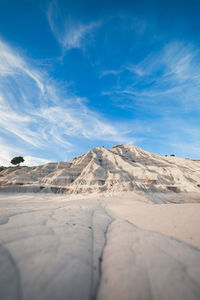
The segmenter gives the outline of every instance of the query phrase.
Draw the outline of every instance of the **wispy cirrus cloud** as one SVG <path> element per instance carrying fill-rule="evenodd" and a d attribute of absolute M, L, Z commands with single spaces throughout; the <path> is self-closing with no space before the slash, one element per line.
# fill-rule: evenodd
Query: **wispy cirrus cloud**
<path fill-rule="evenodd" d="M 27 64 L 18 53 L 14 53 L 8 45 L 2 41 L 0 39 L 0 76 L 5 77 L 11 76 L 16 75 L 14 76 L 26 75 L 30 78 L 35 82 L 42 93 L 44 92 L 44 86 L 40 77 L 41 77 L 37 71 L 32 68 L 29 68 Z"/>
<path fill-rule="evenodd" d="M 200 70 L 199 72 L 200 61 L 197 50 L 194 46 L 190 45 L 186 45 L 181 42 L 172 42 L 168 44 L 160 51 L 149 55 L 143 61 L 136 65 L 130 65 L 126 68 L 132 73 L 136 75 L 137 79 L 136 84 L 133 84 L 132 87 L 136 86 L 139 80 L 145 81 L 145 83 L 150 85 L 145 90 L 162 90 L 164 94 L 168 90 L 174 93 L 174 88 L 178 88 L 186 86 L 189 86 L 194 89 L 200 80 Z"/>
<path fill-rule="evenodd" d="M 122 70 L 114 70 L 110 69 L 112 70 L 107 70 L 101 71 L 100 76 L 99 74 L 99 78 L 101 78 L 108 75 L 114 75 L 114 76 L 118 75 L 122 72 L 124 71 Z"/>
<path fill-rule="evenodd" d="M 14 49 L 9 46 L 4 42 L 0 40 L 0 60 L 3 64 L 0 75 L 0 108 L 1 112 L 0 125 L 1 140 L 0 159 L 0 163 L 5 163 L 6 157 L 9 159 L 14 154 L 19 151 L 19 154 L 29 158 L 27 163 L 32 164 L 37 161 L 39 163 L 43 161 L 54 160 L 65 160 L 67 157 L 66 152 L 79 148 L 81 141 L 88 140 L 95 144 L 95 141 L 123 142 L 123 143 L 131 141 L 129 136 L 130 130 L 128 124 L 112 123 L 107 120 L 101 115 L 89 109 L 85 103 L 85 99 L 72 94 L 52 80 L 47 73 L 33 67 L 31 62 L 21 55 Z M 4 155 L 7 150 L 7 156 Z"/>
<path fill-rule="evenodd" d="M 118 79 L 118 87 L 109 91 L 104 91 L 103 94 L 113 94 L 122 96 L 123 94 L 127 97 L 136 101 L 146 101 L 151 99 L 157 102 L 160 98 L 163 101 L 168 100 L 172 97 L 176 97 L 176 101 L 180 99 L 180 104 L 184 104 L 188 101 L 199 101 L 199 93 L 198 89 L 200 82 L 200 60 L 197 49 L 191 45 L 186 45 L 181 42 L 176 41 L 168 44 L 161 50 L 150 54 L 142 61 L 137 64 L 128 64 L 124 66 L 120 70 L 112 70 L 112 74 L 116 75 L 120 74 L 122 79 L 120 82 Z M 125 85 L 123 82 L 125 70 L 129 72 L 128 78 Z M 110 74 L 109 70 L 103 72 L 104 76 Z"/>
<path fill-rule="evenodd" d="M 56 0 L 50 1 L 47 11 L 47 18 L 52 32 L 57 40 L 61 46 L 64 52 L 73 48 L 80 48 L 84 47 L 85 43 L 90 39 L 93 32 L 102 24 L 98 21 L 87 23 L 80 22 L 80 20 L 73 19 L 71 16 L 64 16 L 62 10 L 58 5 Z"/>
<path fill-rule="evenodd" d="M 169 148 L 173 149 L 182 155 L 184 152 L 180 150 L 182 144 L 186 146 L 186 139 L 190 147 L 183 146 L 186 153 L 186 149 L 189 157 L 189 148 L 193 149 L 192 155 L 198 157 L 199 153 L 198 147 L 199 143 L 197 142 L 200 138 L 200 125 L 199 121 L 200 109 L 200 97 L 199 93 L 200 79 L 200 58 L 198 50 L 194 45 L 189 45 L 179 41 L 175 42 L 171 42 L 164 46 L 161 50 L 151 53 L 141 61 L 136 64 L 127 64 L 121 67 L 120 71 L 112 72 L 116 77 L 117 84 L 108 90 L 104 90 L 102 94 L 110 98 L 116 106 L 132 112 L 137 120 L 139 115 L 141 125 L 144 124 L 144 129 L 148 123 L 149 131 L 146 135 L 147 140 L 155 137 Z"/>

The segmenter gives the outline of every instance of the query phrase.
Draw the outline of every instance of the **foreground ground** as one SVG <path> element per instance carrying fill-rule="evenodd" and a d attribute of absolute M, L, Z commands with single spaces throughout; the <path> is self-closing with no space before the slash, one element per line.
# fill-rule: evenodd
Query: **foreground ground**
<path fill-rule="evenodd" d="M 170 300 L 200 299 L 200 204 L 198 204 L 198 195 L 194 196 L 191 204 L 171 204 L 167 202 L 185 202 L 180 196 L 173 194 L 168 197 L 151 195 L 147 197 L 142 194 L 131 193 L 126 195 L 105 197 L 74 197 L 69 198 L 65 195 L 60 196 L 49 194 L 0 194 L 0 299 L 7 300 L 17 299 L 42 300 L 85 300 L 114 300 L 163 299 Z"/>

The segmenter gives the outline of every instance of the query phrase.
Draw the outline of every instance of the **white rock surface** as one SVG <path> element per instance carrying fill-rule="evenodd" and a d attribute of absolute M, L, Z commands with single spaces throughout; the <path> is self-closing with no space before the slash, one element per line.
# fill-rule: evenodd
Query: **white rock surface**
<path fill-rule="evenodd" d="M 146 194 L 132 192 L 106 198 L 102 195 L 89 197 L 46 194 L 0 194 L 0 299 L 7 300 L 56 300 L 62 300 L 66 299 L 75 300 L 115 300 L 147 300 L 151 299 L 162 300 L 196 300 L 200 298 L 200 204 L 196 203 L 178 204 L 151 204 L 154 200 L 160 199 L 160 195 L 152 194 L 150 201 Z M 190 202 L 190 194 L 173 194 L 166 196 L 165 201 L 182 202 Z M 197 194 L 192 198 L 197 202 Z"/>
<path fill-rule="evenodd" d="M 108 192 L 112 191 L 116 192 L 137 190 L 150 191 L 200 192 L 200 162 L 176 157 L 162 157 L 143 150 L 136 146 L 126 145 L 117 145 L 108 150 L 102 146 L 91 150 L 87 153 L 69 162 L 48 163 L 44 165 L 35 167 L 10 167 L 0 172 L 0 191 L 7 192 L 55 192 L 72 194 Z"/>

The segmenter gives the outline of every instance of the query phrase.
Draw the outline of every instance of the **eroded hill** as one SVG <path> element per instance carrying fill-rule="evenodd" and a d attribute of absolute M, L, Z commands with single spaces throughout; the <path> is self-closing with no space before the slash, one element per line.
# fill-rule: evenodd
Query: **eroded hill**
<path fill-rule="evenodd" d="M 58 192 L 71 194 L 114 191 L 114 192 L 138 190 L 149 191 L 163 191 L 186 192 L 200 192 L 200 162 L 176 157 L 163 157 L 143 150 L 136 146 L 128 145 L 117 145 L 108 150 L 102 146 L 97 148 L 92 149 L 88 152 L 76 158 L 69 162 L 48 163 L 44 165 L 33 167 L 9 167 L 0 172 L 0 191 L 6 192 L 10 191 L 17 192 Z"/>

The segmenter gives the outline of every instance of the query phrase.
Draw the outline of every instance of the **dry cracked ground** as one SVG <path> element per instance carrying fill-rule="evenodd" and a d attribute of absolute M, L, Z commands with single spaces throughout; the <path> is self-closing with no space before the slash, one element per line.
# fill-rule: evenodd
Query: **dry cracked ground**
<path fill-rule="evenodd" d="M 67 199 L 65 195 L 17 194 L 0 194 L 0 300 L 67 300 L 135 300 L 143 299 L 174 300 L 195 300 L 200 299 L 200 260 L 199 215 L 200 211 L 199 204 L 149 204 L 136 194 L 127 200 L 118 198 L 82 198 Z M 193 223 L 194 227 L 186 226 L 189 221 Z M 187 209 L 187 217 L 183 218 Z"/>

